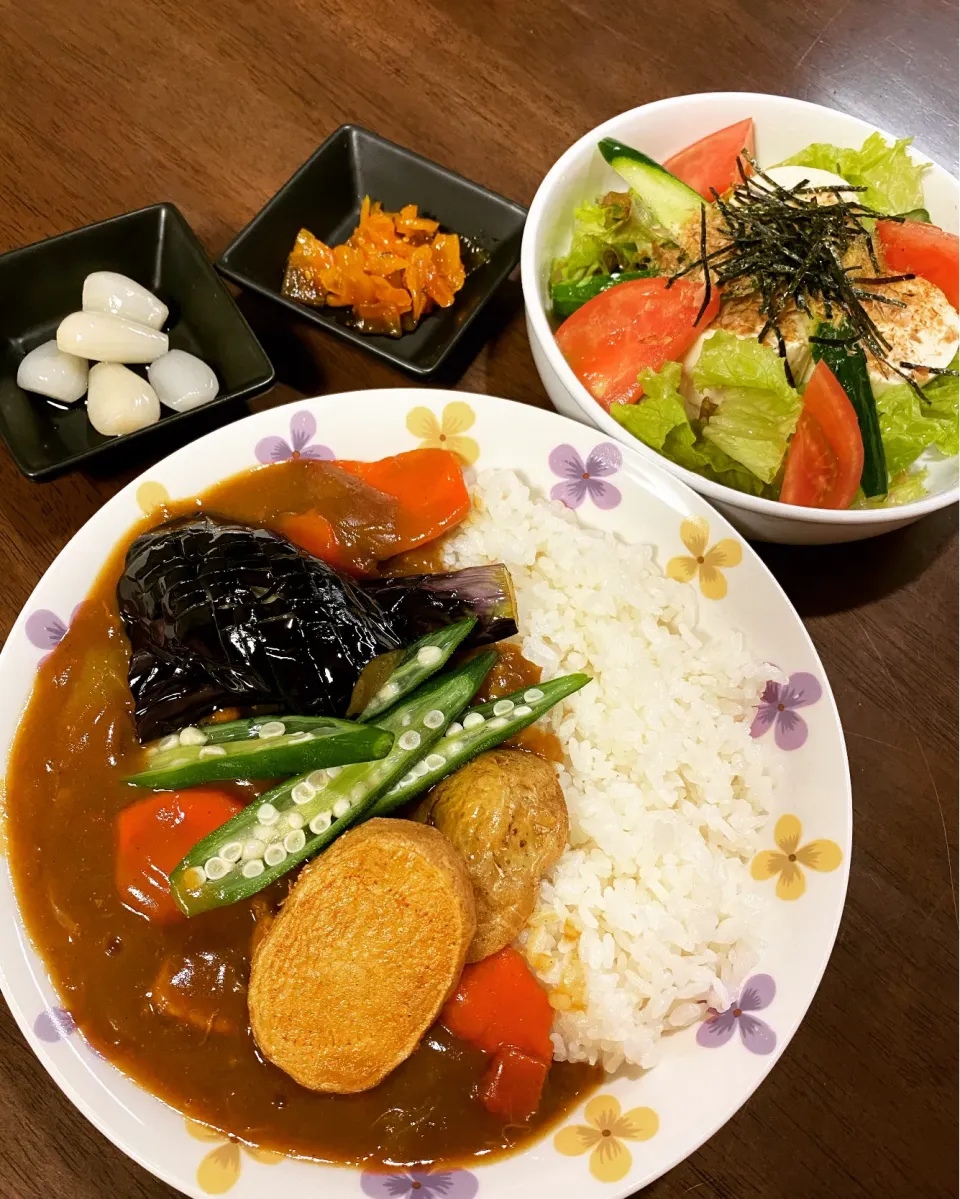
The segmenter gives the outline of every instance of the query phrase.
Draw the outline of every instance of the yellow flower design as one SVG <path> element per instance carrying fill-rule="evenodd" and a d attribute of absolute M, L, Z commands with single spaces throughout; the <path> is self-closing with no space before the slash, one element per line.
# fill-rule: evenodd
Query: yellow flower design
<path fill-rule="evenodd" d="M 722 539 L 708 549 L 709 525 L 705 519 L 698 517 L 685 519 L 681 524 L 680 537 L 690 556 L 676 556 L 667 563 L 666 570 L 667 576 L 679 582 L 690 583 L 698 574 L 701 593 L 707 598 L 714 600 L 722 599 L 727 593 L 727 582 L 721 568 L 733 568 L 742 561 L 742 549 L 739 542 L 730 538 Z"/>
<path fill-rule="evenodd" d="M 784 900 L 796 900 L 805 893 L 806 881 L 800 865 L 821 872 L 831 872 L 840 865 L 843 856 L 840 848 L 833 840 L 821 839 L 812 841 L 801 847 L 802 825 L 797 816 L 786 814 L 777 821 L 774 831 L 774 839 L 779 851 L 767 850 L 757 853 L 751 865 L 752 878 L 762 882 L 778 875 L 775 895 Z"/>
<path fill-rule="evenodd" d="M 205 1125 L 185 1118 L 186 1132 L 201 1142 L 218 1144 L 201 1161 L 196 1174 L 198 1184 L 205 1193 L 213 1195 L 224 1194 L 237 1183 L 241 1171 L 241 1149 L 254 1160 L 264 1164 L 275 1164 L 283 1159 L 283 1154 L 244 1145 Z"/>
<path fill-rule="evenodd" d="M 449 450 L 458 455 L 466 466 L 470 466 L 478 459 L 480 451 L 478 443 L 473 438 L 462 435 L 475 424 L 475 415 L 471 407 L 463 401 L 454 401 L 445 405 L 440 422 L 430 409 L 421 406 L 410 410 L 406 420 L 406 426 L 409 432 L 421 440 L 421 448 L 441 448 Z"/>
<path fill-rule="evenodd" d="M 155 509 L 166 506 L 170 503 L 170 497 L 167 488 L 162 484 L 152 481 L 147 481 L 138 488 L 136 494 L 136 502 L 145 515 L 150 516 Z"/>
<path fill-rule="evenodd" d="M 588 1123 L 581 1125 L 571 1125 L 559 1131 L 554 1138 L 555 1148 L 564 1155 L 577 1156 L 590 1151 L 589 1167 L 592 1174 L 601 1182 L 617 1182 L 625 1177 L 632 1165 L 632 1156 L 624 1141 L 645 1141 L 654 1136 L 659 1129 L 659 1118 L 653 1110 L 647 1107 L 636 1107 L 621 1114 L 621 1105 L 614 1096 L 607 1094 L 593 1097 L 585 1106 L 584 1115 Z"/>

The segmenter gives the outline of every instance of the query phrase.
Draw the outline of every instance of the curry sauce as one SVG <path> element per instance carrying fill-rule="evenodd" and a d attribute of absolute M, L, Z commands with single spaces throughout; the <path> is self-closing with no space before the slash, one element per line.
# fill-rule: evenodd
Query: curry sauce
<path fill-rule="evenodd" d="M 270 525 L 278 516 L 305 511 L 316 501 L 310 462 L 294 461 L 246 472 L 192 500 L 172 504 L 138 525 L 112 554 L 62 642 L 42 664 L 11 753 L 6 780 L 6 832 L 10 863 L 22 916 L 66 1007 L 91 1045 L 132 1078 L 186 1115 L 257 1146 L 324 1161 L 360 1164 L 466 1163 L 503 1153 L 536 1137 L 570 1110 L 599 1078 L 589 1066 L 553 1063 L 538 1113 L 529 1124 L 505 1126 L 474 1098 L 488 1057 L 435 1025 L 412 1056 L 371 1091 L 349 1096 L 319 1094 L 305 1089 L 259 1054 L 249 1027 L 246 993 L 252 942 L 286 896 L 291 880 L 281 880 L 253 899 L 172 924 L 153 924 L 122 905 L 115 884 L 114 820 L 119 811 L 142 795 L 123 781 L 138 747 L 127 680 L 128 649 L 113 595 L 128 544 L 163 518 L 196 513 L 200 508 L 251 523 Z M 540 676 L 515 650 L 505 655 L 493 684 L 508 690 Z M 271 785 L 266 782 L 222 785 L 246 804 Z M 377 554 L 388 536 L 389 513 L 378 511 L 373 522 Z M 544 741 L 544 757 L 560 750 Z"/>

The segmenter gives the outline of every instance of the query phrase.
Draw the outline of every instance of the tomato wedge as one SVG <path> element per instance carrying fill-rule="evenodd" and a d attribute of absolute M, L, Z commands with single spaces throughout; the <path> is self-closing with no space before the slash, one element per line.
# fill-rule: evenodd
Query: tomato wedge
<path fill-rule="evenodd" d="M 178 792 L 163 792 L 151 795 L 123 809 L 116 818 L 116 886 L 124 906 L 154 922 L 167 923 L 185 918 L 172 897 L 168 876 L 188 851 L 201 839 L 242 810 L 243 804 L 222 791 L 198 787 Z"/>
<path fill-rule="evenodd" d="M 862 474 L 864 458 L 863 442 L 854 408 L 838 380 L 825 361 L 817 364 L 803 395 L 804 407 L 790 443 L 780 497 L 781 502 L 814 508 L 847 509 L 854 499 Z"/>
<path fill-rule="evenodd" d="M 666 362 L 678 360 L 719 312 L 720 296 L 715 288 L 702 318 L 695 324 L 704 296 L 703 283 L 682 277 L 669 288 L 665 277 L 631 280 L 610 288 L 588 301 L 562 323 L 555 336 L 562 354 L 594 398 L 608 411 L 613 403 L 635 403 L 643 393 L 637 375 L 648 367 L 658 371 Z"/>
<path fill-rule="evenodd" d="M 877 220 L 876 231 L 888 268 L 895 273 L 912 273 L 922 276 L 942 290 L 954 308 L 960 310 L 960 238 L 933 225 L 915 221 L 896 222 L 887 220 Z"/>
<path fill-rule="evenodd" d="M 753 157 L 755 150 L 754 119 L 748 118 L 708 135 L 675 154 L 663 164 L 665 169 L 695 190 L 706 200 L 714 200 L 712 188 L 721 195 L 740 179 L 735 161 L 744 149 Z M 746 173 L 750 172 L 749 165 L 744 163 Z"/>

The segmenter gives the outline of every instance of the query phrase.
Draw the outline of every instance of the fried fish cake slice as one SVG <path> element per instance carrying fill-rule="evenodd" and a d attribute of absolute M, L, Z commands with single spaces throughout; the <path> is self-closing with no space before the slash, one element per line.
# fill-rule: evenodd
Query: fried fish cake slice
<path fill-rule="evenodd" d="M 375 818 L 343 835 L 328 851 L 304 869 L 280 913 L 254 953 L 249 988 L 249 1010 L 253 1033 L 263 1055 L 305 1087 L 321 1092 L 354 1093 L 372 1088 L 411 1054 L 457 984 L 476 928 L 475 903 L 467 868 L 448 840 L 438 830 L 404 820 Z"/>

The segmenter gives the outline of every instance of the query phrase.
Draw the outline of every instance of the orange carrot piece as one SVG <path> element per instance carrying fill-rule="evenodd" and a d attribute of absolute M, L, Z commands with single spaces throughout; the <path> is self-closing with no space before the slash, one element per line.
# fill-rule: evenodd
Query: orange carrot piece
<path fill-rule="evenodd" d="M 454 1035 L 489 1053 L 495 1053 L 505 1045 L 550 1063 L 553 1051 L 550 1035 L 553 1013 L 544 991 L 530 970 L 524 958 L 512 947 L 507 947 L 492 956 L 465 967 L 457 989 L 441 1011 L 440 1022 Z"/>
<path fill-rule="evenodd" d="M 507 1045 L 498 1050 L 479 1084 L 478 1098 L 488 1111 L 510 1123 L 524 1123 L 536 1113 L 550 1066 L 549 1062 L 521 1051 L 512 1045 Z"/>
<path fill-rule="evenodd" d="M 170 893 L 169 874 L 189 850 L 200 840 L 239 812 L 244 805 L 222 791 L 199 787 L 177 792 L 163 792 L 152 795 L 125 808 L 116 816 L 115 827 L 116 854 L 115 877 L 117 889 L 124 906 L 154 922 L 167 923 L 185 918 Z"/>
<path fill-rule="evenodd" d="M 336 467 L 353 475 L 374 488 L 398 500 L 396 553 L 406 552 L 436 538 L 460 523 L 470 511 L 470 501 L 459 460 L 455 454 L 445 449 L 421 448 L 373 462 L 337 460 Z"/>

